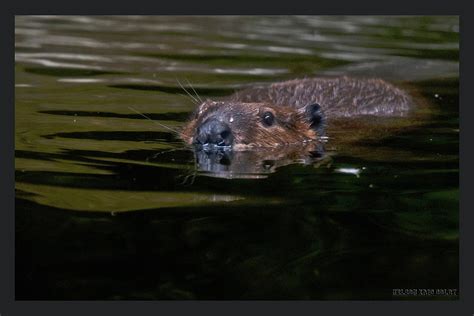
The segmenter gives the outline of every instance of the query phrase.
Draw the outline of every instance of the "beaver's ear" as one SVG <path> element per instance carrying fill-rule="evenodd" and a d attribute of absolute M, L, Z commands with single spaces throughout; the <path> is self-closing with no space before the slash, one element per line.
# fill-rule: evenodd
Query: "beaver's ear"
<path fill-rule="evenodd" d="M 310 127 L 314 130 L 317 131 L 320 136 L 324 134 L 325 120 L 324 114 L 322 111 L 321 107 L 318 103 L 315 103 L 305 106 L 305 114 L 310 123 Z"/>

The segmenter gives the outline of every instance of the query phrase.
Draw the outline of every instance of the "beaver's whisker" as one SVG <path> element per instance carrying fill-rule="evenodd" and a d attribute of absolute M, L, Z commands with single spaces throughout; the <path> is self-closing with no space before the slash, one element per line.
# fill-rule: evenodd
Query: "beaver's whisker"
<path fill-rule="evenodd" d="M 200 101 L 202 104 L 203 102 L 203 101 L 200 97 L 197 92 L 192 85 L 188 79 L 186 79 L 187 82 L 194 92 L 196 96 Z"/>
<path fill-rule="evenodd" d="M 176 133 L 181 136 L 187 136 L 185 135 L 179 131 L 165 125 L 161 123 L 155 121 L 151 119 L 151 118 L 144 114 L 138 111 L 132 107 L 127 107 L 131 110 L 135 112 L 141 116 L 147 119 L 161 127 L 165 128 L 175 133 Z"/>
<path fill-rule="evenodd" d="M 178 148 L 174 148 L 166 150 L 160 151 L 159 151 L 153 155 L 147 158 L 146 160 L 149 161 L 149 159 L 155 159 L 159 156 L 163 154 L 173 152 L 182 150 L 186 148 L 187 147 L 180 147 Z"/>
<path fill-rule="evenodd" d="M 198 100 L 188 92 L 177 78 L 176 79 L 177 81 L 180 86 L 196 103 L 199 103 L 199 100 Z"/>
<path fill-rule="evenodd" d="M 200 103 L 196 102 L 195 101 L 195 100 L 190 98 L 186 95 L 179 93 L 177 94 L 179 95 L 186 98 L 187 99 L 191 99 L 191 101 L 192 103 L 197 105 L 198 104 Z"/>
<path fill-rule="evenodd" d="M 195 180 L 197 173 L 197 171 L 192 171 L 194 172 L 191 172 L 187 175 L 182 175 L 183 179 L 183 181 L 179 184 L 185 186 L 189 186 L 193 184 Z M 191 179 L 189 184 L 188 185 L 188 180 Z"/>

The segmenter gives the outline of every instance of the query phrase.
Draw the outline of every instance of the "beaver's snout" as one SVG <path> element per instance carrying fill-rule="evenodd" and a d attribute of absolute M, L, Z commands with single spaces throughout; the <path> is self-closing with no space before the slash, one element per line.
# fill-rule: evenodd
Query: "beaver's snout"
<path fill-rule="evenodd" d="M 194 138 L 194 143 L 200 145 L 207 145 L 228 146 L 232 146 L 234 139 L 234 137 L 230 128 L 227 124 L 220 121 L 216 119 L 208 119 L 200 125 L 197 129 L 196 134 Z"/>

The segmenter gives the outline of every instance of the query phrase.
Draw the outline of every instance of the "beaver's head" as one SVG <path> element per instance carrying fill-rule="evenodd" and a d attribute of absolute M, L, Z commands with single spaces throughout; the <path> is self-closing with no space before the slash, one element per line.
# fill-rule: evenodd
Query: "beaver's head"
<path fill-rule="evenodd" d="M 299 145 L 316 139 L 324 133 L 324 120 L 320 105 L 312 104 L 297 109 L 289 106 L 279 106 L 266 103 L 249 103 L 222 101 L 220 102 L 206 101 L 198 107 L 188 123 L 184 127 L 182 132 L 184 140 L 189 144 L 212 148 L 232 148 L 236 150 L 250 148 L 273 148 L 278 146 Z"/>

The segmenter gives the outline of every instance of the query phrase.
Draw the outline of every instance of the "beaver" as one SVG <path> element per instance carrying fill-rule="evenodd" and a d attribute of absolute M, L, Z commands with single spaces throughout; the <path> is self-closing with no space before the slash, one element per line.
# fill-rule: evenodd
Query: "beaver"
<path fill-rule="evenodd" d="M 380 118 L 406 117 L 415 112 L 417 105 L 414 98 L 405 91 L 388 82 L 381 79 L 341 77 L 333 78 L 315 78 L 297 79 L 248 88 L 237 92 L 223 100 L 216 101 L 208 100 L 200 104 L 182 130 L 182 138 L 187 144 L 206 149 L 214 148 L 238 150 L 244 150 L 260 148 L 275 148 L 295 145 L 300 146 L 309 142 L 316 142 L 326 138 L 326 129 L 334 122 L 358 119 L 368 121 Z"/>

